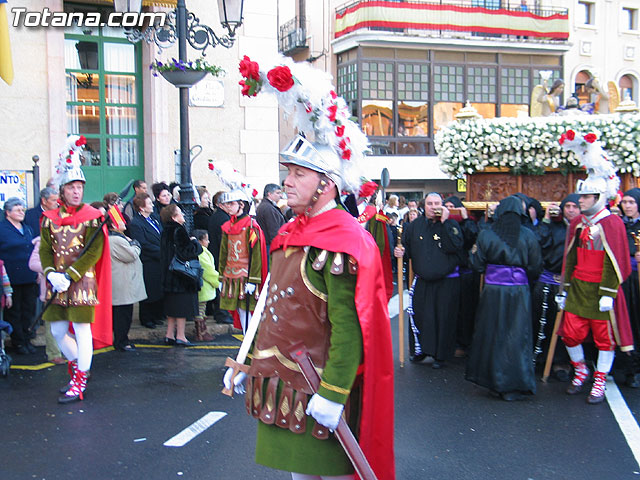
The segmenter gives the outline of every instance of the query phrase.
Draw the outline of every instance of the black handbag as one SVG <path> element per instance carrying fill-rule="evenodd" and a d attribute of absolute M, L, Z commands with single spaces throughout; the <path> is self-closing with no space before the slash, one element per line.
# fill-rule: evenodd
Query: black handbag
<path fill-rule="evenodd" d="M 180 259 L 177 255 L 174 255 L 169 265 L 168 269 L 172 272 L 192 281 L 200 288 L 203 283 L 203 270 L 198 259 L 188 260 L 185 261 Z"/>
<path fill-rule="evenodd" d="M 168 267 L 168 270 L 184 278 L 192 281 L 199 290 L 203 284 L 203 277 L 204 271 L 198 259 L 183 260 L 176 254 L 174 254 Z M 174 230 L 174 246 L 175 244 L 175 237 L 176 233 Z"/>

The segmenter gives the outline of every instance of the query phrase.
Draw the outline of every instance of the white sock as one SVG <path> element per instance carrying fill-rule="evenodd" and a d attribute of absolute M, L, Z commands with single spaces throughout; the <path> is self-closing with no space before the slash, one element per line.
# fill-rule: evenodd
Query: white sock
<path fill-rule="evenodd" d="M 599 350 L 597 365 L 597 369 L 599 372 L 603 372 L 608 374 L 611 370 L 614 359 L 615 353 L 614 351 L 607 351 Z"/>
<path fill-rule="evenodd" d="M 571 360 L 572 361 L 576 363 L 580 362 L 584 362 L 584 353 L 582 345 L 581 344 L 574 347 L 572 347 L 566 346 L 567 351 Z"/>
<path fill-rule="evenodd" d="M 69 321 L 58 321 L 50 322 L 51 333 L 61 351 L 67 360 L 71 361 L 78 359 L 78 350 L 76 342 L 69 333 Z"/>
<path fill-rule="evenodd" d="M 238 307 L 237 312 L 239 316 L 243 332 L 244 333 L 246 332 L 247 326 L 247 314 L 246 310 L 239 308 Z M 251 315 L 249 313 L 249 320 L 251 319 Z"/>
<path fill-rule="evenodd" d="M 84 372 L 88 371 L 91 367 L 93 351 L 93 341 L 91 331 L 91 323 L 73 323 L 74 330 L 76 335 L 76 340 L 78 347 L 78 369 Z"/>

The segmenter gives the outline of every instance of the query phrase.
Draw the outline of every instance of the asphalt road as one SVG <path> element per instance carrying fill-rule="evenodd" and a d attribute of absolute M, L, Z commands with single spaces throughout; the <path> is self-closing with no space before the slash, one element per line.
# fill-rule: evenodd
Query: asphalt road
<path fill-rule="evenodd" d="M 217 338 L 208 348 L 167 348 L 159 346 L 140 346 L 135 354 L 113 351 L 96 354 L 85 401 L 65 406 L 57 405 L 57 389 L 68 381 L 64 365 L 34 370 L 13 370 L 8 379 L 0 379 L 1 426 L 0 441 L 4 455 L 0 467 L 0 479 L 205 479 L 290 479 L 290 475 L 257 465 L 253 462 L 255 421 L 245 413 L 243 398 L 231 399 L 220 394 L 224 358 L 234 354 L 240 341 L 228 335 Z M 620 480 L 640 478 L 640 468 L 607 402 L 593 407 L 585 402 L 587 393 L 573 397 L 564 394 L 567 384 L 551 380 L 548 384 L 539 383 L 537 395 L 524 401 L 507 403 L 464 380 L 464 359 L 457 359 L 439 371 L 426 364 L 396 366 L 396 462 L 398 479 L 505 479 Z M 162 444 L 210 412 L 226 412 L 225 416 L 181 447 L 167 447 Z M 620 391 L 637 423 L 640 410 L 640 391 L 620 386 Z M 14 364 L 25 364 L 34 358 L 16 357 Z M 395 317 L 391 322 L 395 332 L 398 323 Z"/>

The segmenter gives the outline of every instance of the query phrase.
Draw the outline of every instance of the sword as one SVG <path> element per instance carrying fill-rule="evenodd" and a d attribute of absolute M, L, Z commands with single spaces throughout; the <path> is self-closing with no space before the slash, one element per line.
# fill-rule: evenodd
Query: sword
<path fill-rule="evenodd" d="M 231 388 L 227 389 L 225 386 L 222 390 L 223 394 L 233 397 L 234 378 L 241 372 L 248 373 L 249 369 L 249 365 L 244 364 L 258 329 L 260 322 L 260 318 L 265 307 L 268 291 L 270 276 L 270 272 L 266 278 L 261 291 L 255 309 L 244 334 L 244 338 L 235 360 L 227 356 L 224 366 L 233 368 L 233 373 L 230 380 Z"/>
<path fill-rule="evenodd" d="M 377 480 L 376 476 L 353 434 L 346 423 L 344 416 L 341 416 L 338 426 L 335 433 L 345 452 L 361 480 Z M 294 346 L 290 352 L 290 356 L 298 365 L 308 385 L 314 393 L 317 392 L 321 379 L 313 365 L 312 361 L 306 348 L 301 343 Z"/>

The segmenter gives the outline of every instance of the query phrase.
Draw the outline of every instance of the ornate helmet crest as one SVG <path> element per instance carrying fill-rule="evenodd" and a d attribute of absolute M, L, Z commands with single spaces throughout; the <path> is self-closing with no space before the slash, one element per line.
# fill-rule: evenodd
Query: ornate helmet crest
<path fill-rule="evenodd" d="M 87 142 L 85 136 L 71 135 L 67 137 L 66 143 L 64 148 L 59 154 L 55 169 L 54 182 L 61 187 L 74 181 L 79 181 L 86 182 L 84 174 L 81 168 L 81 163 L 80 156 Z"/>
<path fill-rule="evenodd" d="M 357 124 L 350 119 L 351 114 L 345 101 L 335 93 L 330 75 L 312 67 L 307 63 L 294 63 L 290 58 L 279 56 L 273 59 L 261 60 L 260 65 L 246 56 L 241 60 L 239 69 L 244 79 L 240 81 L 243 95 L 251 97 L 263 91 L 274 94 L 280 105 L 287 114 L 294 116 L 294 123 L 300 133 L 281 153 L 283 158 L 281 164 L 293 164 L 305 167 L 326 175 L 336 184 L 340 192 L 358 193 L 361 183 L 360 165 L 368 148 L 368 140 Z"/>

